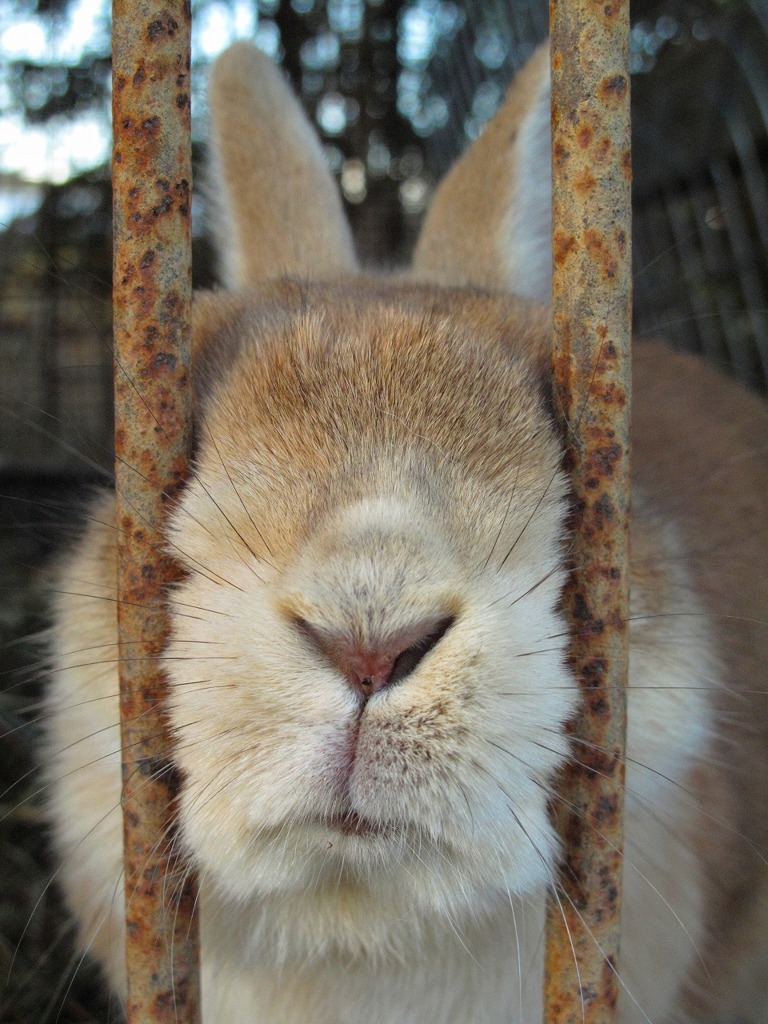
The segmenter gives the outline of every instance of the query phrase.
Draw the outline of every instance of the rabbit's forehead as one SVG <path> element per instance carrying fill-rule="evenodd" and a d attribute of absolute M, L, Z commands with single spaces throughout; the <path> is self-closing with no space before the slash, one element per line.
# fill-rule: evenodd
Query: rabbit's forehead
<path fill-rule="evenodd" d="M 307 440 L 336 443 L 376 439 L 391 442 L 413 440 L 418 431 L 432 443 L 467 452 L 473 451 L 472 437 L 482 437 L 488 452 L 513 447 L 529 434 L 551 440 L 552 432 L 542 390 L 541 331 L 514 317 L 504 317 L 492 298 L 452 309 L 445 295 L 402 305 L 393 298 L 318 302 L 306 297 L 300 309 L 271 307 L 266 318 L 256 308 L 238 324 L 239 355 L 206 406 L 206 419 L 227 435 L 260 435 L 263 439 L 276 440 L 283 430 L 300 433 L 299 455 Z"/>
<path fill-rule="evenodd" d="M 248 516 L 253 515 L 271 546 L 290 556 L 321 520 L 337 510 L 371 499 L 402 500 L 432 522 L 443 521 L 455 545 L 467 531 L 504 518 L 510 524 L 544 493 L 554 497 L 563 489 L 554 482 L 561 459 L 560 448 L 545 405 L 538 362 L 507 350 L 506 334 L 533 329 L 504 315 L 505 306 L 479 295 L 468 312 L 455 293 L 419 294 L 400 305 L 389 296 L 313 296 L 311 291 L 295 301 L 282 300 L 247 310 L 229 330 L 238 331 L 238 354 L 221 384 L 207 400 L 199 438 L 200 515 L 212 506 L 207 494 L 213 494 L 241 532 L 253 532 Z M 510 492 L 516 492 L 514 508 L 508 508 Z"/>

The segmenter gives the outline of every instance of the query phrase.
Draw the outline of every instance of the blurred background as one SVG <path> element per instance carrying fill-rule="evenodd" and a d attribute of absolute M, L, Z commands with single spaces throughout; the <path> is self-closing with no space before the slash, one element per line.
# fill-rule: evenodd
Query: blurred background
<path fill-rule="evenodd" d="M 0 862 L 0 1022 L 26 1024 L 117 1019 L 90 976 L 72 957 L 47 855 L 31 747 L 42 668 L 34 637 L 43 627 L 44 560 L 71 531 L 71 510 L 95 482 L 111 473 L 110 202 L 110 10 L 107 0 L 0 0 L 0 640 Z M 631 47 L 633 72 L 635 323 L 636 337 L 661 337 L 677 347 L 697 351 L 751 388 L 766 391 L 768 371 L 768 0 L 633 0 Z M 368 264 L 394 266 L 406 260 L 436 181 L 495 111 L 512 76 L 547 33 L 547 0 L 193 0 L 193 140 L 198 182 L 204 149 L 206 68 L 216 54 L 235 38 L 249 38 L 283 62 L 317 127 L 343 194 L 361 258 Z M 205 238 L 205 204 L 199 194 L 193 204 L 194 284 L 206 286 L 215 280 L 215 261 Z"/>

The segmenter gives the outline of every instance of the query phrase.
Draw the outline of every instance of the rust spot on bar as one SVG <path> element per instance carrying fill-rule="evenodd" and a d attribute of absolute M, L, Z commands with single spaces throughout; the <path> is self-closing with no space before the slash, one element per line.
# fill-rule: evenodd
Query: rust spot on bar
<path fill-rule="evenodd" d="M 162 16 L 150 22 L 147 30 L 146 37 L 149 42 L 156 44 L 163 41 L 165 35 L 169 40 L 173 40 L 179 28 L 179 24 L 170 14 L 163 14 Z M 184 13 L 187 24 L 189 23 L 189 13 L 187 9 Z"/>
<path fill-rule="evenodd" d="M 577 141 L 581 149 L 588 149 L 592 143 L 594 136 L 594 130 L 588 125 L 583 125 L 576 134 Z"/>
<path fill-rule="evenodd" d="M 553 158 L 554 162 L 558 164 L 568 159 L 569 155 L 568 150 L 562 146 L 558 144 L 553 150 Z"/>
<path fill-rule="evenodd" d="M 629 370 L 631 289 L 628 5 L 617 0 L 554 0 L 550 3 L 553 83 L 553 298 L 555 406 L 563 411 L 568 447 L 564 463 L 572 478 L 573 573 L 563 601 L 572 623 L 570 662 L 584 689 L 584 707 L 570 729 L 574 758 L 560 782 L 563 800 L 553 801 L 552 816 L 565 845 L 565 863 L 558 883 L 565 896 L 549 903 L 545 982 L 546 1024 L 608 1024 L 616 1020 L 624 763 L 629 475 Z M 568 53 L 568 62 L 554 58 Z"/>
<path fill-rule="evenodd" d="M 608 103 L 613 101 L 618 102 L 623 99 L 628 89 L 628 83 L 627 79 L 624 75 L 618 74 L 605 79 L 601 82 L 600 89 L 600 98 L 604 101 Z"/>
<path fill-rule="evenodd" d="M 189 189 L 191 166 L 188 98 L 178 103 L 180 84 L 189 81 L 189 4 L 173 2 L 149 9 L 125 0 L 115 0 L 113 8 L 114 239 L 114 280 L 117 521 L 119 528 L 119 621 L 121 650 L 131 650 L 131 658 L 121 658 L 121 695 L 128 985 L 127 1016 L 129 1024 L 193 1024 L 198 1020 L 199 996 L 197 934 L 194 922 L 195 886 L 179 858 L 173 815 L 177 792 L 170 742 L 163 713 L 166 684 L 157 662 L 168 632 L 163 595 L 179 570 L 158 543 L 166 504 L 183 487 L 191 443 L 191 398 L 189 385 L 191 280 L 190 274 Z"/>
<path fill-rule="evenodd" d="M 563 232 L 556 232 L 554 238 L 554 258 L 557 265 L 563 264 L 571 253 L 577 249 L 577 240 L 573 235 L 569 235 Z"/>
<path fill-rule="evenodd" d="M 584 243 L 590 258 L 605 277 L 613 278 L 617 271 L 618 261 L 612 252 L 605 236 L 597 227 L 590 227 L 584 233 Z"/>
<path fill-rule="evenodd" d="M 574 186 L 577 191 L 586 194 L 592 192 L 597 185 L 597 180 L 592 172 L 590 168 L 586 168 L 574 179 Z"/>

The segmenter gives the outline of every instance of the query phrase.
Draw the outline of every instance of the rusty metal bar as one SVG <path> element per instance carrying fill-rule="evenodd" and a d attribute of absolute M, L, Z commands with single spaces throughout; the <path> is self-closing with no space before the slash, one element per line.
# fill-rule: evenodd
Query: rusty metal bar
<path fill-rule="evenodd" d="M 168 629 L 162 594 L 176 572 L 170 558 L 163 552 L 159 533 L 166 506 L 184 482 L 191 442 L 190 348 L 191 272 L 190 193 L 191 179 L 190 110 L 190 7 L 186 0 L 113 0 L 113 169 L 115 404 L 118 573 L 128 994 L 126 1007 L 129 1024 L 194 1024 L 200 1013 L 194 883 L 178 854 L 172 814 L 177 789 L 169 757 L 170 741 L 162 710 L 165 683 L 158 661 Z"/>
<path fill-rule="evenodd" d="M 584 691 L 584 708 L 573 727 L 573 759 L 553 806 L 553 816 L 564 845 L 564 861 L 557 890 L 548 903 L 545 978 L 545 1019 L 548 1024 L 607 1024 L 615 1019 L 620 985 L 618 973 L 627 652 L 629 504 L 629 431 L 631 287 L 631 171 L 629 99 L 629 0 L 550 0 L 551 33 L 553 160 L 553 295 L 555 402 L 561 413 L 573 490 L 573 569 L 565 600 L 571 623 L 571 663 Z"/>

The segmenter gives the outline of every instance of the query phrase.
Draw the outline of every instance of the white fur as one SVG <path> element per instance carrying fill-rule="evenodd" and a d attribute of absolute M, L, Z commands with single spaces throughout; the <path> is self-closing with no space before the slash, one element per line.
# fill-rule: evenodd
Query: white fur
<path fill-rule="evenodd" d="M 551 166 L 550 89 L 549 77 L 541 82 L 530 111 L 522 121 L 514 157 L 515 163 L 511 200 L 500 237 L 503 245 L 501 261 L 506 270 L 506 285 L 509 291 L 522 297 L 545 303 L 551 302 L 552 255 L 551 242 L 552 227 L 551 208 L 552 182 Z"/>

